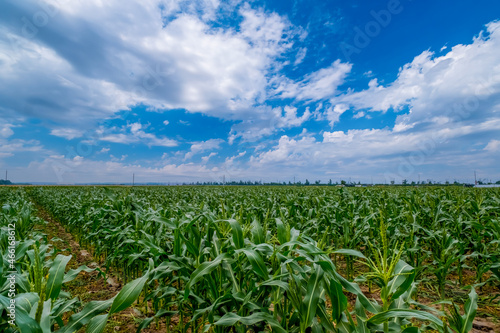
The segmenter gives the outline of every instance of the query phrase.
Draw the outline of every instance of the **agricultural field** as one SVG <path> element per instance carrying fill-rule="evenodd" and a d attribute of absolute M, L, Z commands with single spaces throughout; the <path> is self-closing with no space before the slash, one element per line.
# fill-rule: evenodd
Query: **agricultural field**
<path fill-rule="evenodd" d="M 388 187 L 374 188 L 229 186 L 175 186 L 167 187 L 0 187 L 0 248 L 2 252 L 0 304 L 0 331 L 5 332 L 291 332 L 500 332 L 500 188 L 481 189 L 454 187 Z M 16 305 L 15 322 L 10 322 L 11 270 L 16 277 L 15 299 Z"/>

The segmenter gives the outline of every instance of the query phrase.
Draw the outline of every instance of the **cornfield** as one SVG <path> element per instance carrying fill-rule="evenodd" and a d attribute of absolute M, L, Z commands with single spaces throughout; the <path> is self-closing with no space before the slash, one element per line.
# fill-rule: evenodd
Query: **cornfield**
<path fill-rule="evenodd" d="M 500 265 L 500 191 L 496 189 L 476 189 L 452 187 L 336 188 L 326 187 L 36 187 L 0 190 L 0 200 L 2 204 L 0 249 L 4 255 L 4 272 L 7 255 L 5 226 L 15 220 L 17 233 L 16 269 L 19 277 L 18 296 L 29 297 L 29 303 L 19 301 L 19 320 L 13 325 L 8 324 L 5 282 L 0 297 L 3 331 L 19 329 L 23 332 L 73 332 L 86 325 L 87 332 L 104 332 L 108 317 L 136 303 L 145 315 L 136 329 L 157 328 L 169 332 L 422 332 L 471 332 L 479 303 L 499 309 Z M 60 289 L 87 266 L 65 272 L 66 263 L 71 259 L 57 253 L 31 226 L 41 222 L 34 214 L 34 204 L 44 208 L 72 234 L 81 246 L 89 250 L 104 269 L 117 272 L 125 286 L 114 299 L 83 304 Z"/>

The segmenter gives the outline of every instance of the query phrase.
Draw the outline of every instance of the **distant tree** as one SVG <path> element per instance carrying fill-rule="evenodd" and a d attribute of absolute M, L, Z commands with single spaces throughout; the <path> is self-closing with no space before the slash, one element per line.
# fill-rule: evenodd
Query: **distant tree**
<path fill-rule="evenodd" d="M 311 184 L 309 182 L 307 178 L 305 181 L 305 184 L 306 186 Z"/>
<path fill-rule="evenodd" d="M 500 184 L 500 180 L 495 183 L 496 184 Z"/>
<path fill-rule="evenodd" d="M 445 181 L 445 185 L 448 185 L 446 186 L 450 185 L 449 181 Z"/>
<path fill-rule="evenodd" d="M 346 185 L 346 181 L 345 180 L 341 180 L 341 185 Z"/>
<path fill-rule="evenodd" d="M 315 183 L 316 185 L 320 185 L 321 181 L 322 180 L 316 180 Z"/>
<path fill-rule="evenodd" d="M 402 184 L 403 185 L 407 185 L 408 182 L 407 179 L 403 179 Z"/>
<path fill-rule="evenodd" d="M 390 182 L 391 185 L 394 185 L 395 183 L 394 179 L 393 181 L 392 179 Z"/>
<path fill-rule="evenodd" d="M 329 179 L 328 185 L 330 185 L 331 187 L 332 183 L 332 179 Z"/>
<path fill-rule="evenodd" d="M 415 181 L 412 181 L 411 184 L 412 186 L 416 185 Z"/>

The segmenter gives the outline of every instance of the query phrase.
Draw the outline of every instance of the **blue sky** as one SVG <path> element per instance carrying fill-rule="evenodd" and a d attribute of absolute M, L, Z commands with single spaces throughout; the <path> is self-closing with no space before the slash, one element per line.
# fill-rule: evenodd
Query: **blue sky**
<path fill-rule="evenodd" d="M 165 183 L 234 180 L 292 181 L 297 180 L 384 182 L 407 180 L 472 181 L 475 169 L 480 179 L 500 181 L 500 3 L 492 1 L 304 1 L 174 0 L 136 1 L 3 0 L 0 5 L 0 170 L 8 168 L 11 181 L 71 183 L 102 182 L 119 183 L 130 182 L 134 173 L 137 181 Z"/>

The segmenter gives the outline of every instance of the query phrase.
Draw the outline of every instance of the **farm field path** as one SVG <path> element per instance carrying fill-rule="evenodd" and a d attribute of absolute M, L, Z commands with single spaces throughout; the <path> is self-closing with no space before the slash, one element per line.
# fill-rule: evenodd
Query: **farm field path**
<path fill-rule="evenodd" d="M 90 268 L 94 268 L 99 267 L 104 273 L 105 269 L 100 267 L 96 258 L 86 249 L 82 248 L 72 235 L 66 231 L 62 225 L 55 219 L 41 206 L 36 203 L 37 216 L 49 223 L 37 226 L 38 230 L 47 235 L 47 240 L 51 244 L 65 255 L 73 256 L 68 264 L 68 269 L 75 269 L 82 265 L 86 265 Z M 97 300 L 104 300 L 112 298 L 121 290 L 122 284 L 118 280 L 111 267 L 106 273 L 106 279 L 100 276 L 97 271 L 88 273 L 84 271 L 80 272 L 77 278 L 73 281 L 67 284 L 67 290 L 72 296 L 76 296 L 84 303 Z M 106 326 L 105 332 L 135 332 L 137 327 L 134 318 L 143 314 L 130 307 L 129 309 L 114 315 L 110 318 Z M 157 332 L 153 330 L 143 330 L 143 332 Z M 81 332 L 85 332 L 85 328 L 82 328 Z"/>

